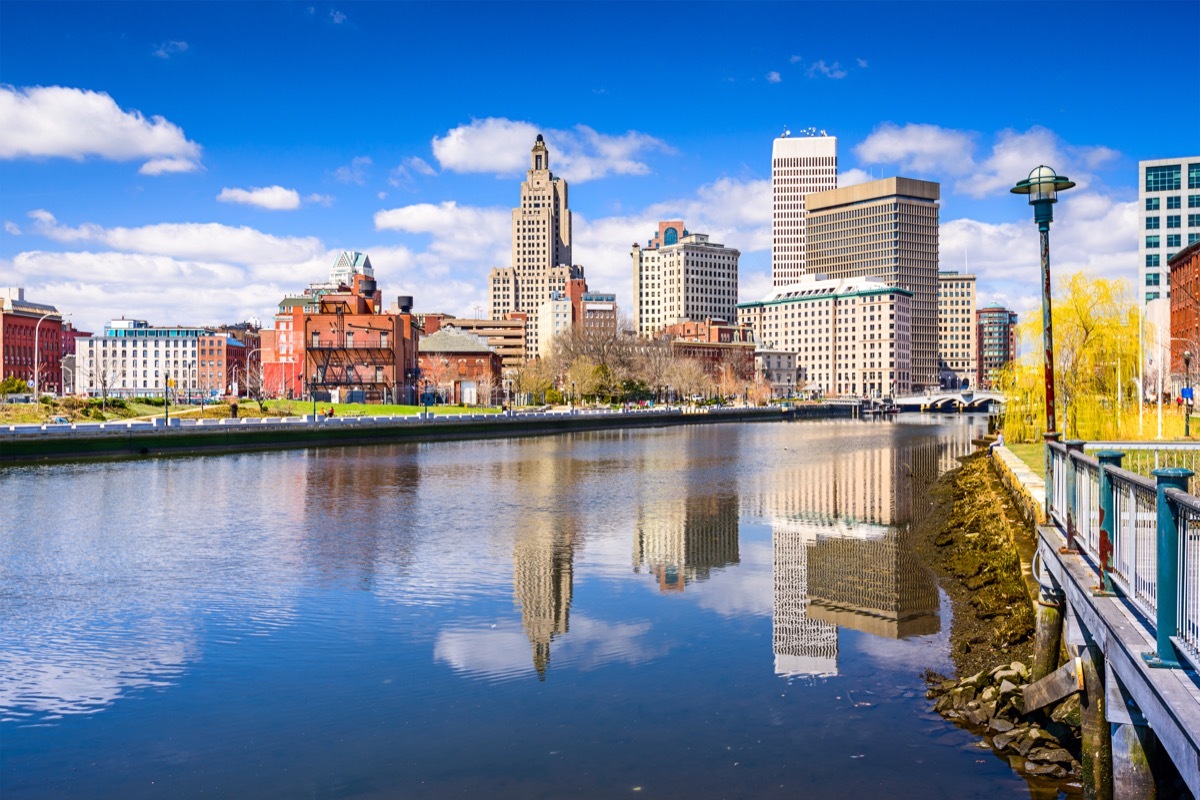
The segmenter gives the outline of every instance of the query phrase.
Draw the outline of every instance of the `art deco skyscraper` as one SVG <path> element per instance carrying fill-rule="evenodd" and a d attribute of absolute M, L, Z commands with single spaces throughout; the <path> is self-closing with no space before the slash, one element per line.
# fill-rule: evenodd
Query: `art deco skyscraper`
<path fill-rule="evenodd" d="M 772 286 L 779 287 L 796 283 L 806 272 L 806 194 L 837 188 L 837 138 L 827 135 L 792 137 L 787 132 L 773 141 L 772 156 Z"/>
<path fill-rule="evenodd" d="M 523 312 L 535 320 L 539 307 L 548 300 L 553 292 L 564 292 L 568 280 L 584 277 L 582 268 L 572 266 L 572 221 L 568 203 L 568 188 L 565 180 L 552 174 L 550 167 L 550 154 L 540 133 L 531 151 L 530 168 L 520 190 L 520 205 L 512 210 L 512 254 L 510 267 L 492 269 L 489 278 L 489 307 L 492 320 L 500 320 L 509 312 Z M 526 329 L 526 352 L 529 357 L 537 356 L 536 324 Z"/>

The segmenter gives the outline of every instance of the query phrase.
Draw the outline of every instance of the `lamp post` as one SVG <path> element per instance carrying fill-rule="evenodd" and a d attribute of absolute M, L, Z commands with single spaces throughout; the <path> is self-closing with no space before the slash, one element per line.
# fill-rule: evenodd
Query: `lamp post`
<path fill-rule="evenodd" d="M 575 382 L 571 380 L 571 411 L 573 412 L 575 409 Z"/>
<path fill-rule="evenodd" d="M 35 404 L 40 402 L 39 387 L 39 376 L 40 360 L 39 342 L 40 326 L 44 320 L 51 316 L 60 314 L 57 310 L 52 310 L 41 316 L 35 326 L 33 385 L 33 392 Z M 62 318 L 71 314 L 63 314 Z"/>
<path fill-rule="evenodd" d="M 1190 409 L 1192 398 L 1191 399 L 1190 374 L 1190 363 L 1192 356 L 1191 350 L 1185 350 L 1182 355 L 1185 366 L 1185 387 L 1183 407 L 1185 416 L 1185 437 L 1190 438 Z"/>
<path fill-rule="evenodd" d="M 1055 440 L 1057 435 L 1055 413 L 1054 368 L 1049 250 L 1049 229 L 1053 216 L 1053 204 L 1057 202 L 1057 193 L 1074 187 L 1075 183 L 1063 176 L 1059 176 L 1049 166 L 1041 165 L 1032 170 L 1027 179 L 1019 182 L 1011 189 L 1011 193 L 1028 195 L 1028 203 L 1034 207 L 1034 216 L 1040 235 L 1043 325 L 1046 431 L 1044 435 L 1047 442 Z M 1051 463 L 1050 449 L 1045 448 L 1045 469 L 1047 486 L 1051 485 L 1050 467 Z"/>

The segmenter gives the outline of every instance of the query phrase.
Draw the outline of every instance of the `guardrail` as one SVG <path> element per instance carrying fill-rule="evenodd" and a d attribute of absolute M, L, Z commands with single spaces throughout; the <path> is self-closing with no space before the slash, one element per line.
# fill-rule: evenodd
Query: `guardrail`
<path fill-rule="evenodd" d="M 1193 471 L 1183 467 L 1159 467 L 1147 478 L 1121 466 L 1126 453 L 1112 449 L 1096 449 L 1094 457 L 1085 454 L 1083 441 L 1048 442 L 1048 475 L 1047 516 L 1064 534 L 1068 550 L 1081 552 L 1100 573 L 1099 590 L 1118 593 L 1149 619 L 1156 636 L 1156 652 L 1146 654 L 1146 660 L 1154 666 L 1181 667 L 1181 658 L 1200 669 L 1200 499 L 1187 492 Z"/>

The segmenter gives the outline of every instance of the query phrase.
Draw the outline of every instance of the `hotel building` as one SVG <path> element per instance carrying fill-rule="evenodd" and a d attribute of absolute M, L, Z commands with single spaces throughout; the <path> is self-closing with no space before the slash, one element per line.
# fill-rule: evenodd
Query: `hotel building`
<path fill-rule="evenodd" d="M 632 249 L 634 313 L 634 329 L 640 337 L 651 338 L 664 328 L 685 321 L 715 320 L 734 321 L 737 309 L 739 251 L 711 241 L 707 235 L 687 232 L 682 221 L 660 222 L 657 234 L 644 248 L 635 242 Z"/>
<path fill-rule="evenodd" d="M 1016 359 L 1016 336 L 1017 314 L 997 304 L 993 304 L 977 312 L 977 345 L 978 349 L 976 386 L 982 389 L 993 389 L 999 371 Z"/>

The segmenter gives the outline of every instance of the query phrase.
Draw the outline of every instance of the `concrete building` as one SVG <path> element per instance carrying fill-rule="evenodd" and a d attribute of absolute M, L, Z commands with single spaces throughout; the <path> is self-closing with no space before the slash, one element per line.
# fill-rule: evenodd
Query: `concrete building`
<path fill-rule="evenodd" d="M 734 324 L 721 320 L 708 319 L 702 322 L 686 321 L 667 326 L 660 334 L 670 340 L 672 356 L 677 359 L 693 359 L 701 364 L 706 374 L 715 379 L 732 380 L 739 385 L 724 387 L 739 395 L 743 393 L 743 387 L 753 380 L 756 346 L 753 331 L 749 326 Z"/>
<path fill-rule="evenodd" d="M 62 368 L 61 361 L 63 353 L 62 316 L 54 306 L 27 300 L 23 288 L 0 288 L 0 380 L 12 376 L 27 382 L 40 393 L 59 393 L 63 391 Z"/>
<path fill-rule="evenodd" d="M 806 195 L 837 188 L 837 139 L 822 132 L 820 136 L 791 137 L 787 132 L 773 141 L 771 177 L 772 189 L 772 284 L 777 287 L 797 283 L 806 273 Z"/>
<path fill-rule="evenodd" d="M 1143 303 L 1170 296 L 1170 274 L 1168 263 L 1172 256 L 1200 240 L 1200 155 L 1190 157 L 1139 161 L 1139 281 Z"/>
<path fill-rule="evenodd" d="M 807 196 L 807 270 L 834 279 L 873 277 L 912 293 L 911 384 L 914 392 L 938 385 L 938 309 L 939 183 L 895 177 Z"/>
<path fill-rule="evenodd" d="M 911 392 L 912 313 L 913 292 L 872 278 L 823 279 L 815 277 L 776 290 L 761 301 L 739 304 L 739 322 L 751 327 L 755 339 L 766 349 L 796 353 L 803 383 L 795 388 L 809 395 L 875 397 L 905 395 Z"/>
<path fill-rule="evenodd" d="M 993 303 L 977 312 L 976 336 L 977 348 L 976 364 L 977 363 L 976 387 L 987 390 L 995 388 L 998 372 L 1016 359 L 1016 327 L 1018 319 L 1017 314 L 997 304 Z"/>
<path fill-rule="evenodd" d="M 803 386 L 804 381 L 798 353 L 784 350 L 758 349 L 755 353 L 755 377 L 764 383 L 771 396 L 777 398 L 790 397 L 796 389 Z"/>
<path fill-rule="evenodd" d="M 938 354 L 939 382 L 942 388 L 973 388 L 977 386 L 976 301 L 976 276 L 955 271 L 939 271 L 938 276 Z"/>
<path fill-rule="evenodd" d="M 481 337 L 447 327 L 421 339 L 418 346 L 420 372 L 423 392 L 434 392 L 446 403 L 473 405 L 491 405 L 502 381 L 502 359 Z"/>
<path fill-rule="evenodd" d="M 564 292 L 568 280 L 584 278 L 583 268 L 572 264 L 572 219 L 568 204 L 568 188 L 565 180 L 554 176 L 550 169 L 550 154 L 540 133 L 531 151 L 531 166 L 520 189 L 520 205 L 512 210 L 512 254 L 510 267 L 493 269 L 489 276 L 489 308 L 492 319 L 506 319 L 511 312 L 522 312 L 532 316 L 550 298 L 551 292 Z M 534 326 L 526 329 L 526 357 L 538 357 L 536 331 Z"/>
<path fill-rule="evenodd" d="M 615 295 L 588 291 L 585 280 L 578 279 L 568 281 L 565 292 L 556 292 L 539 308 L 535 319 L 539 357 L 549 356 L 553 351 L 554 339 L 569 331 L 576 331 L 579 335 L 591 338 L 614 338 L 618 332 L 618 312 Z"/>
<path fill-rule="evenodd" d="M 687 232 L 682 221 L 660 222 L 657 234 L 644 248 L 635 242 L 631 252 L 633 270 L 634 328 L 639 337 L 650 338 L 667 326 L 682 322 L 709 319 L 734 320 L 736 315 L 739 251 L 711 241 L 707 235 Z"/>

